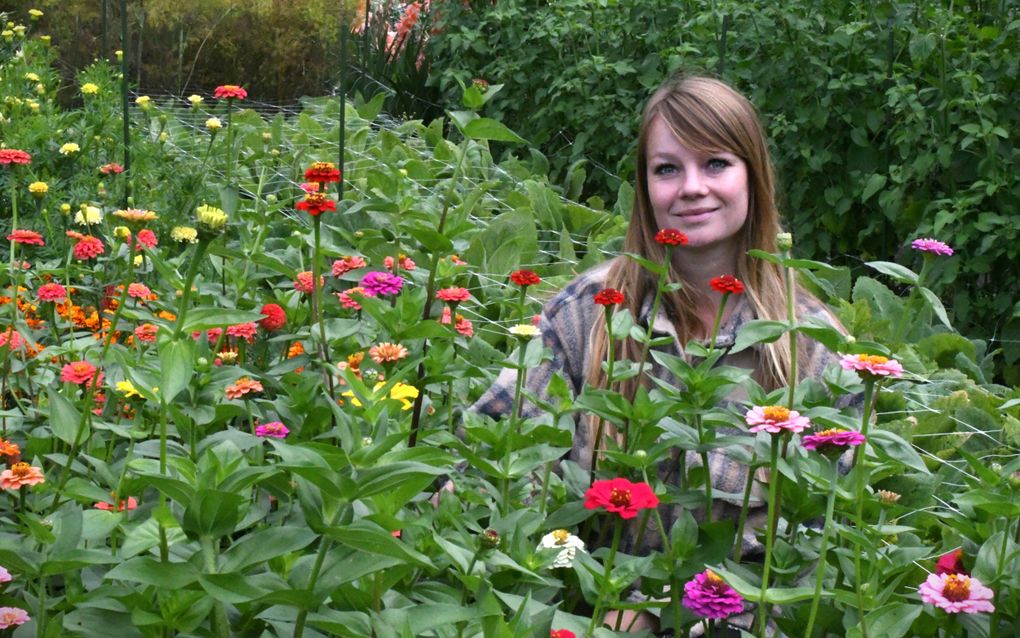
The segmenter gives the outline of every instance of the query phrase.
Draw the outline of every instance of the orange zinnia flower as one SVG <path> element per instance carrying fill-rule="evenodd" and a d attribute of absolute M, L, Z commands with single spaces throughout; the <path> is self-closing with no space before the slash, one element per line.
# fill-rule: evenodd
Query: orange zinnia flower
<path fill-rule="evenodd" d="M 0 438 L 0 456 L 11 458 L 20 456 L 20 448 L 16 443 Z"/>
<path fill-rule="evenodd" d="M 227 399 L 236 399 L 243 398 L 246 394 L 259 392 L 263 391 L 263 386 L 259 381 L 246 377 L 241 377 L 233 384 L 226 388 L 225 392 Z"/>
<path fill-rule="evenodd" d="M 408 356 L 408 349 L 402 345 L 386 342 L 372 346 L 369 351 L 369 355 L 375 362 L 379 364 L 396 362 Z"/>

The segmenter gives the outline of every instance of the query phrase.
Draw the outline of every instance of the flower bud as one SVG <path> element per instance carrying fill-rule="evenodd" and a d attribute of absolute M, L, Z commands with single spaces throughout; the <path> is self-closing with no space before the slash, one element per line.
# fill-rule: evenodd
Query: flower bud
<path fill-rule="evenodd" d="M 268 204 L 275 204 L 279 201 L 276 195 L 271 193 L 267 195 L 266 200 Z"/>
<path fill-rule="evenodd" d="M 497 531 L 491 528 L 486 528 L 482 533 L 480 537 L 480 542 L 483 548 L 488 548 L 493 549 L 498 547 L 501 542 L 501 536 Z"/>
<path fill-rule="evenodd" d="M 645 459 L 648 455 L 647 451 L 643 449 L 639 449 L 634 452 L 634 456 L 640 459 Z"/>
<path fill-rule="evenodd" d="M 1010 486 L 1015 490 L 1020 490 L 1020 471 L 1015 472 L 1010 476 L 1009 481 Z"/>
<path fill-rule="evenodd" d="M 776 242 L 778 250 L 783 251 L 787 251 L 793 248 L 793 238 L 791 233 L 785 232 L 781 232 L 776 235 Z"/>
<path fill-rule="evenodd" d="M 878 490 L 877 495 L 879 500 L 883 505 L 888 506 L 896 504 L 900 500 L 901 496 L 900 494 L 887 490 Z"/>
<path fill-rule="evenodd" d="M 367 447 L 372 445 L 374 441 L 372 437 L 363 437 L 361 442 L 363 447 Z"/>

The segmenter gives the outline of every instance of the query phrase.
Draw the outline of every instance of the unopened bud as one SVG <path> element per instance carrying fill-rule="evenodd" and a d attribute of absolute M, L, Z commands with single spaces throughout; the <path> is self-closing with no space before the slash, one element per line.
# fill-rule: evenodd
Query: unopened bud
<path fill-rule="evenodd" d="M 481 545 L 486 548 L 495 548 L 499 546 L 501 542 L 501 536 L 497 531 L 491 528 L 487 528 L 482 533 L 480 539 Z"/>
<path fill-rule="evenodd" d="M 793 238 L 791 233 L 785 232 L 776 234 L 776 240 L 777 248 L 781 251 L 787 251 L 793 248 Z"/>
<path fill-rule="evenodd" d="M 901 495 L 895 492 L 887 490 L 878 490 L 877 495 L 879 500 L 882 504 L 887 506 L 896 504 L 901 499 Z"/>

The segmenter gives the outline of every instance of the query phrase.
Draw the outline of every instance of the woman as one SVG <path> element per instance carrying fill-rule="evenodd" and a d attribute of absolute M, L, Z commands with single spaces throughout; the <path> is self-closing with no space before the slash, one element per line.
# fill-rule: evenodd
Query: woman
<path fill-rule="evenodd" d="M 711 289 L 712 278 L 734 274 L 745 286 L 745 293 L 728 297 L 715 347 L 730 348 L 740 327 L 752 319 L 787 320 L 785 275 L 779 265 L 747 255 L 751 248 L 776 253 L 780 228 L 772 166 L 756 111 L 747 99 L 722 81 L 704 77 L 673 77 L 657 90 L 645 106 L 638 139 L 635 200 L 623 250 L 660 264 L 665 260 L 666 248 L 655 240 L 659 231 L 672 228 L 686 235 L 686 244 L 673 248 L 668 280 L 684 284 L 678 291 L 664 294 L 658 316 L 650 318 L 658 277 L 630 258 L 618 257 L 581 275 L 544 306 L 539 325 L 545 345 L 552 351 L 552 360 L 527 373 L 527 390 L 543 398 L 552 374 L 559 371 L 579 394 L 584 384 L 605 388 L 605 374 L 600 363 L 606 360 L 607 342 L 603 309 L 593 302 L 594 294 L 609 287 L 624 293 L 625 306 L 643 327 L 652 321 L 653 336 L 671 335 L 674 344 L 663 350 L 679 357 L 689 342 L 709 340 L 723 295 Z M 788 385 L 793 365 L 788 337 L 723 356 L 718 363 L 750 370 L 752 378 L 768 391 Z M 712 506 L 716 519 L 734 516 L 746 483 L 747 468 L 719 452 L 708 456 L 714 492 L 724 494 Z M 797 340 L 797 378 L 819 378 L 836 357 L 817 342 L 803 337 Z M 505 369 L 495 384 L 473 408 L 493 416 L 510 412 L 516 372 Z M 589 469 L 596 449 L 594 419 L 580 419 L 569 458 Z M 815 316 L 834 326 L 840 325 L 820 301 L 798 288 L 795 307 L 799 320 Z M 637 361 L 641 355 L 641 344 L 625 338 L 616 358 Z M 753 531 L 762 518 L 754 517 L 744 533 L 745 553 L 759 548 Z M 652 364 L 648 373 L 679 387 L 679 382 L 666 370 Z M 620 383 L 623 394 L 632 397 L 640 380 L 634 379 Z M 660 479 L 676 481 L 675 462 L 672 469 L 660 468 Z M 667 530 L 680 510 L 662 512 Z M 739 386 L 729 397 L 730 402 L 747 398 Z M 691 452 L 685 460 L 689 468 L 701 461 Z M 632 535 L 626 551 L 639 552 L 648 547 L 634 547 Z M 536 414 L 538 408 L 526 403 L 525 416 Z M 653 545 L 657 534 L 644 534 L 647 546 Z M 762 504 L 756 491 L 753 503 Z"/>

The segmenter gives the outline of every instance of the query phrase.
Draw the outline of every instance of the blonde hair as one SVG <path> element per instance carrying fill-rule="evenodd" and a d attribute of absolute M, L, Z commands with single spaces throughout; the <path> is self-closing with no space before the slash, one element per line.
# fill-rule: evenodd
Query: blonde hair
<path fill-rule="evenodd" d="M 659 263 L 665 259 L 665 249 L 654 240 L 658 228 L 649 198 L 647 154 L 649 130 L 654 118 L 662 118 L 683 145 L 696 151 L 710 153 L 723 151 L 735 154 L 746 163 L 748 177 L 748 216 L 740 232 L 736 275 L 746 286 L 745 295 L 758 319 L 784 320 L 787 314 L 784 276 L 780 266 L 746 255 L 749 249 L 755 248 L 770 252 L 776 252 L 776 236 L 780 229 L 773 170 L 757 111 L 744 96 L 722 81 L 700 76 L 676 76 L 664 83 L 650 98 L 644 110 L 638 137 L 634 203 L 623 249 Z M 679 291 L 663 295 L 662 308 L 674 326 L 681 345 L 706 330 L 694 310 L 710 302 L 697 287 L 688 284 L 671 263 L 669 273 L 670 281 L 686 284 Z M 635 261 L 622 257 L 611 264 L 606 277 L 606 287 L 620 289 L 626 297 L 625 305 L 636 319 L 647 296 L 654 294 L 657 278 Z M 754 375 L 759 384 L 770 390 L 787 385 L 791 363 L 789 338 L 785 337 L 764 346 Z M 600 364 L 606 359 L 607 343 L 604 318 L 600 314 L 591 330 L 587 382 L 597 387 L 605 387 L 605 375 Z M 641 353 L 641 345 L 626 337 L 617 351 L 620 359 L 637 360 Z M 633 397 L 641 380 L 633 378 L 619 384 L 625 396 Z"/>

